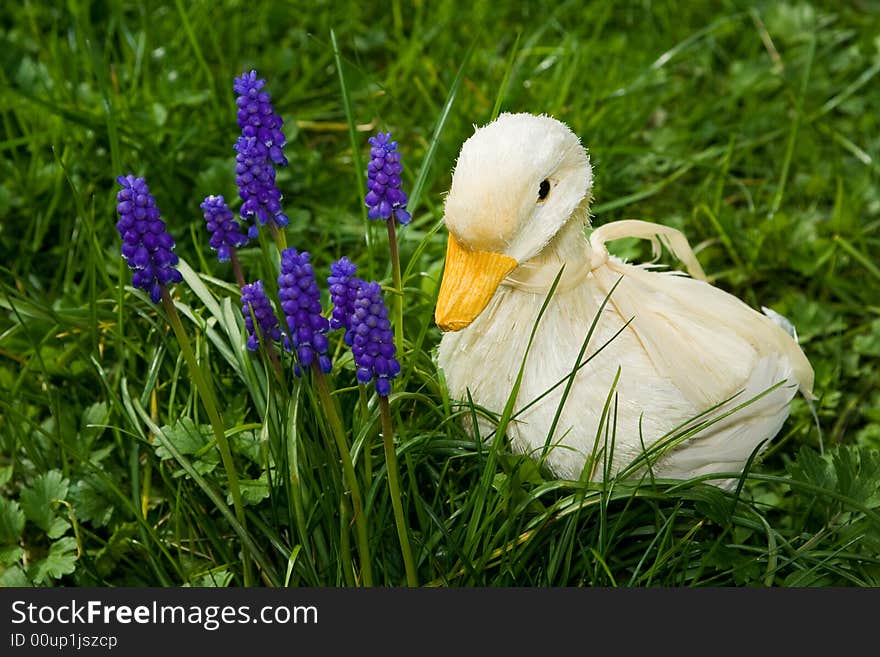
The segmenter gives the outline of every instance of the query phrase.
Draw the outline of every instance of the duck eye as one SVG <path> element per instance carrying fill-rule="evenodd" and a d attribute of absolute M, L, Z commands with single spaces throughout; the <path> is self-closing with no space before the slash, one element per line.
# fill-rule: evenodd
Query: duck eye
<path fill-rule="evenodd" d="M 549 194 L 550 190 L 550 183 L 548 179 L 544 179 L 540 184 L 538 194 L 538 198 L 539 202 L 545 200 Z"/>

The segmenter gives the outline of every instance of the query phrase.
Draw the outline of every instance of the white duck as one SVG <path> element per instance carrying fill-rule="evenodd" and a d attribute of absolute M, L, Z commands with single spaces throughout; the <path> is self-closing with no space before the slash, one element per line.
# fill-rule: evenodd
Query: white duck
<path fill-rule="evenodd" d="M 600 480 L 606 470 L 613 475 L 674 429 L 703 413 L 701 420 L 717 417 L 760 397 L 675 446 L 650 462 L 654 477 L 679 479 L 708 474 L 740 472 L 752 454 L 778 433 L 789 413 L 791 400 L 798 389 L 810 397 L 814 372 L 796 341 L 775 322 L 707 282 L 685 238 L 676 230 L 642 221 L 616 221 L 594 230 L 587 240 L 592 171 L 588 155 L 571 129 L 553 118 L 528 114 L 504 114 L 478 130 L 462 146 L 445 205 L 445 223 L 449 232 L 446 262 L 434 318 L 444 332 L 437 357 L 452 396 L 501 413 L 514 385 L 533 328 L 552 285 L 562 269 L 558 285 L 537 328 L 507 432 L 514 448 L 541 459 L 558 477 L 580 479 L 587 463 L 587 477 Z M 651 265 L 632 265 L 608 254 L 603 242 L 623 237 L 651 238 L 656 251 L 661 240 L 685 265 L 694 279 L 679 272 L 661 272 Z M 578 371 L 550 437 L 566 384 L 547 390 L 571 374 L 591 323 L 615 284 L 584 354 L 584 360 L 610 340 L 592 360 Z M 616 427 L 613 446 L 599 430 L 602 413 L 618 370 Z M 712 483 L 727 487 L 736 481 L 720 478 Z"/>

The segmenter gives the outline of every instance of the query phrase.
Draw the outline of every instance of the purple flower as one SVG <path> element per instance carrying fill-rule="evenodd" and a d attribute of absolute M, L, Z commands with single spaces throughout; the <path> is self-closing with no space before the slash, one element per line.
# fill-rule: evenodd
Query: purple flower
<path fill-rule="evenodd" d="M 243 203 L 239 215 L 247 221 L 254 221 L 248 230 L 249 237 L 256 239 L 258 235 L 257 220 L 261 226 L 271 222 L 280 227 L 286 227 L 290 221 L 281 208 L 281 194 L 275 183 L 275 164 L 286 167 L 288 163 L 282 152 L 286 139 L 282 129 L 283 121 L 273 110 L 269 94 L 263 91 L 265 80 L 257 78 L 257 73 L 253 70 L 234 80 L 233 90 L 237 93 L 238 122 L 242 132 L 234 148 L 237 152 L 235 169 L 236 180 Z"/>
<path fill-rule="evenodd" d="M 203 210 L 208 230 L 211 235 L 209 245 L 217 252 L 218 260 L 225 261 L 230 260 L 230 250 L 247 244 L 249 238 L 242 233 L 238 222 L 234 220 L 233 212 L 228 208 L 223 197 L 211 195 L 206 197 L 200 206 Z"/>
<path fill-rule="evenodd" d="M 375 378 L 377 394 L 387 397 L 391 390 L 391 380 L 399 374 L 400 366 L 395 357 L 396 350 L 393 340 L 393 335 L 387 315 L 387 310 L 383 301 L 379 284 L 375 282 L 359 285 L 354 305 L 354 311 L 351 316 L 352 350 L 357 368 L 356 377 L 360 383 L 366 384 Z"/>
<path fill-rule="evenodd" d="M 299 362 L 295 369 L 297 376 L 301 373 L 299 365 L 309 368 L 316 358 L 319 366 L 325 374 L 332 369 L 331 361 L 327 353 L 328 345 L 326 334 L 329 328 L 329 321 L 321 315 L 320 291 L 316 282 L 313 268 L 309 261 L 310 256 L 308 252 L 299 253 L 295 248 L 287 248 L 281 254 L 280 274 L 278 281 L 281 306 Z"/>
<path fill-rule="evenodd" d="M 358 267 L 345 257 L 331 264 L 331 274 L 327 279 L 333 309 L 329 327 L 333 330 L 341 328 L 345 329 L 344 341 L 347 346 L 352 346 L 351 318 L 354 312 L 358 288 L 364 284 L 362 280 L 354 276 Z"/>
<path fill-rule="evenodd" d="M 237 152 L 235 172 L 240 197 L 244 201 L 240 209 L 240 216 L 246 220 L 255 220 L 248 230 L 248 236 L 254 239 L 258 238 L 257 219 L 261 226 L 271 222 L 280 227 L 288 226 L 289 220 L 281 206 L 281 194 L 275 183 L 275 170 L 269 158 L 269 149 L 255 137 L 240 136 L 234 148 Z"/>
<path fill-rule="evenodd" d="M 247 347 L 253 351 L 259 349 L 260 337 L 267 338 L 273 341 L 278 341 L 281 337 L 277 318 L 269 300 L 264 292 L 262 280 L 258 280 L 253 283 L 242 286 L 241 293 L 242 309 L 248 334 Z M 258 321 L 259 336 L 255 330 L 254 318 Z"/>
<path fill-rule="evenodd" d="M 132 285 L 149 292 L 152 302 L 157 303 L 161 299 L 163 285 L 182 282 L 182 276 L 176 268 L 178 257 L 173 251 L 175 243 L 160 216 L 159 211 L 144 179 L 130 175 L 116 177 L 122 188 L 117 194 L 117 211 L 120 217 L 116 227 L 123 241 L 122 252 L 129 268 L 133 270 Z"/>
<path fill-rule="evenodd" d="M 286 137 L 282 131 L 283 121 L 275 112 L 270 101 L 270 95 L 266 92 L 262 91 L 266 83 L 264 79 L 258 79 L 256 71 L 252 70 L 248 73 L 243 73 L 241 77 L 234 79 L 233 89 L 238 95 L 236 101 L 238 108 L 238 122 L 244 137 L 254 137 L 267 147 L 269 159 L 280 166 L 287 166 L 288 162 L 281 151 L 286 143 Z"/>
<path fill-rule="evenodd" d="M 365 197 L 365 203 L 369 209 L 368 214 L 369 219 L 389 219 L 393 216 L 402 224 L 408 224 L 412 219 L 406 208 L 408 197 L 401 189 L 401 177 L 402 167 L 396 141 L 390 141 L 391 133 L 380 133 L 368 140 L 372 147 L 370 152 L 371 158 L 367 168 L 368 179 L 367 184 L 368 192 Z"/>

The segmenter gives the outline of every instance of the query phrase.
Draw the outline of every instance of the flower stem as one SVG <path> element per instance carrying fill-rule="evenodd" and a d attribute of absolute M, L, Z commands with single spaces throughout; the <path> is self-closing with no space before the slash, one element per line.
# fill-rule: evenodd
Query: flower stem
<path fill-rule="evenodd" d="M 279 251 L 280 252 L 284 251 L 287 247 L 286 239 L 286 235 L 284 231 L 280 229 L 274 221 L 270 221 L 268 224 L 270 232 L 276 244 Z"/>
<path fill-rule="evenodd" d="M 208 415 L 226 473 L 236 518 L 246 532 L 246 521 L 236 467 L 228 441 L 225 435 L 224 424 L 216 403 L 213 391 L 196 359 L 188 338 L 167 288 L 162 287 L 162 301 L 170 324 L 175 333 L 184 358 L 188 365 L 197 390 Z M 250 556 L 247 550 L 242 546 L 244 584 L 249 587 L 252 583 Z"/>
<path fill-rule="evenodd" d="M 372 433 L 368 433 L 365 437 L 363 447 L 365 480 L 368 490 L 372 484 Z M 358 383 L 361 412 L 361 419 L 362 425 L 366 425 L 369 421 L 368 398 L 367 400 L 366 385 Z"/>
<path fill-rule="evenodd" d="M 282 368 L 275 345 L 270 342 L 265 344 L 265 348 L 279 384 L 284 388 L 284 380 Z M 261 338 L 262 340 L 262 333 Z"/>
<path fill-rule="evenodd" d="M 340 518 L 340 552 L 344 563 L 342 568 L 347 586 L 355 586 L 355 577 L 352 566 L 352 563 L 349 531 L 352 513 L 349 502 L 343 495 L 339 500 Z"/>
<path fill-rule="evenodd" d="M 392 277 L 394 301 L 394 310 L 395 342 L 399 349 L 403 350 L 403 290 L 399 252 L 395 228 L 395 220 L 393 216 L 386 221 L 388 232 L 389 245 L 392 269 Z"/>
<path fill-rule="evenodd" d="M 399 479 L 399 468 L 393 440 L 393 428 L 388 400 L 386 396 L 379 396 L 380 413 L 383 430 L 383 438 L 386 460 L 389 487 L 398 536 L 403 556 L 406 573 L 407 585 L 411 587 L 418 587 L 418 579 L 404 516 L 400 492 Z"/>
<path fill-rule="evenodd" d="M 335 439 L 342 463 L 344 475 L 350 493 L 357 533 L 358 547 L 362 573 L 362 581 L 365 586 L 372 586 L 372 575 L 366 519 L 361 493 L 343 426 L 330 393 L 326 378 L 315 361 L 312 366 L 318 394 Z"/>
<path fill-rule="evenodd" d="M 310 546 L 306 518 L 303 506 L 303 496 L 299 471 L 299 458 L 297 452 L 297 447 L 296 431 L 289 425 L 285 432 L 286 438 L 287 460 L 288 475 L 296 527 L 299 533 L 300 541 L 303 546 Z M 288 418 L 295 418 L 295 408 L 298 401 L 298 384 L 295 384 L 294 392 L 288 397 Z"/>
<path fill-rule="evenodd" d="M 152 459 L 146 459 L 142 478 L 141 509 L 142 518 L 146 518 L 149 508 L 149 502 L 151 491 L 152 467 L 151 469 Z M 156 425 L 158 425 L 158 406 L 156 388 L 154 387 L 150 396 L 150 412 L 151 418 Z M 149 443 L 153 443 L 153 437 L 152 432 L 147 432 L 147 439 Z M 158 379 L 155 385 L 158 386 Z"/>
<path fill-rule="evenodd" d="M 234 275 L 240 288 L 244 287 L 245 281 L 242 268 L 235 249 L 230 247 L 230 259 Z"/>

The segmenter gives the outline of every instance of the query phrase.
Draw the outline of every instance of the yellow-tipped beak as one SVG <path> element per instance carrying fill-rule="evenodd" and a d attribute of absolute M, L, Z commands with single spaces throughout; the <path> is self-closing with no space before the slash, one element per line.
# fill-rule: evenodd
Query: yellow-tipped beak
<path fill-rule="evenodd" d="M 443 331 L 455 331 L 465 328 L 475 320 L 489 302 L 498 286 L 505 277 L 519 265 L 514 258 L 501 254 L 470 249 L 463 245 L 450 233 L 448 241 L 445 266 L 435 312 L 435 321 Z"/>

